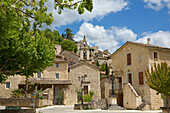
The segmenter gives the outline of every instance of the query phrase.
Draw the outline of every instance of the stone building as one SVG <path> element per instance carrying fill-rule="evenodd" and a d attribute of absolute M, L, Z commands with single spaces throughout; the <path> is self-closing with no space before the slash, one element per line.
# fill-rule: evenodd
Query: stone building
<path fill-rule="evenodd" d="M 123 91 L 123 106 L 128 109 L 136 109 L 142 107 L 144 108 L 142 109 L 159 109 L 162 105 L 163 107 L 163 102 L 161 98 L 161 95 L 157 95 L 155 91 L 148 87 L 149 86 L 145 83 L 146 81 L 145 75 L 145 71 L 148 67 L 150 69 L 153 65 L 154 63 L 159 64 L 157 63 L 166 62 L 169 66 L 170 64 L 170 48 L 161 47 L 148 44 L 139 43 L 135 42 L 130 42 L 128 41 L 116 51 L 112 54 L 111 59 L 112 57 L 113 70 L 115 75 L 120 78 L 116 80 L 115 86 L 116 88 L 117 84 L 121 84 L 122 87 L 119 88 L 119 91 Z"/>
<path fill-rule="evenodd" d="M 55 45 L 56 53 L 56 60 L 52 63 L 55 65 L 46 68 L 43 72 L 37 72 L 32 78 L 28 78 L 31 84 L 38 83 L 37 90 L 42 89 L 40 96 L 42 96 L 45 98 L 41 101 L 41 105 L 53 105 L 57 104 L 72 105 L 77 103 L 77 95 L 76 90 L 81 88 L 80 85 L 80 80 L 78 83 L 78 76 L 86 75 L 85 81 L 83 82 L 84 90 L 84 94 L 89 94 L 90 91 L 94 91 L 94 94 L 93 99 L 101 99 L 100 90 L 100 73 L 99 68 L 93 65 L 86 62 L 86 58 L 85 60 L 80 62 L 79 56 L 67 50 L 61 51 L 61 46 L 57 45 Z M 25 89 L 26 84 L 25 83 L 25 77 L 19 76 L 20 75 L 16 75 L 6 80 L 6 84 L 4 84 L 0 85 L 0 91 L 1 89 L 0 98 L 10 98 L 11 96 L 11 91 L 15 90 L 16 89 Z M 59 97 L 62 97 L 62 100 L 59 99 Z M 74 62 L 71 65 L 70 62 Z"/>
<path fill-rule="evenodd" d="M 79 90 L 81 90 L 82 86 L 81 88 L 81 80 L 79 80 L 79 77 L 84 76 L 85 78 L 85 79 L 82 84 L 83 88 L 83 95 L 88 94 L 89 94 L 90 91 L 93 91 L 94 92 L 93 99 L 101 99 L 100 81 L 100 73 L 99 68 L 85 61 L 81 61 L 81 62 L 76 64 L 69 67 L 69 71 L 68 78 L 72 81 L 72 85 L 69 86 L 69 89 L 67 95 L 69 96 L 69 100 L 68 98 L 67 103 L 72 105 L 73 104 L 77 103 L 78 99 L 77 101 L 77 95 L 76 91 Z"/>
<path fill-rule="evenodd" d="M 69 62 L 69 66 L 77 63 L 81 60 L 80 59 L 79 55 L 78 55 L 75 53 L 71 51 L 65 50 L 64 49 L 61 53 L 61 55 L 63 55 L 65 59 Z"/>

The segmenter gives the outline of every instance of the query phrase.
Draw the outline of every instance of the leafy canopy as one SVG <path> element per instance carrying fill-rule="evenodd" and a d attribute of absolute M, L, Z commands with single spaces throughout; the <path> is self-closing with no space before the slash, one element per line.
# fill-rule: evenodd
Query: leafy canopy
<path fill-rule="evenodd" d="M 155 62 L 154 67 L 151 67 L 151 73 L 149 69 L 147 69 L 145 73 L 147 80 L 147 82 L 146 82 L 150 88 L 154 89 L 155 90 L 159 93 L 164 94 L 162 95 L 169 96 L 170 98 L 170 67 L 167 67 L 169 66 L 165 63 L 161 63 L 161 66 L 159 63 L 158 66 Z"/>
<path fill-rule="evenodd" d="M 44 33 L 42 33 L 37 29 L 42 28 L 42 24 L 50 25 L 53 21 L 53 18 L 52 13 L 47 13 L 47 7 L 45 6 L 44 5 L 47 0 L 1 0 L 0 3 L 0 53 L 1 51 L 0 58 L 0 83 L 3 83 L 8 77 L 9 76 L 17 74 L 22 75 L 27 77 L 31 76 L 39 70 L 40 71 L 44 70 L 47 67 L 51 65 L 55 57 L 55 52 L 53 43 L 49 40 L 50 39 L 45 38 Z M 63 10 L 67 8 L 70 9 L 78 9 L 79 14 L 83 14 L 85 10 L 91 11 L 93 7 L 92 0 L 82 0 L 74 2 L 74 0 L 55 0 L 54 5 L 54 7 L 58 10 L 59 14 Z"/>

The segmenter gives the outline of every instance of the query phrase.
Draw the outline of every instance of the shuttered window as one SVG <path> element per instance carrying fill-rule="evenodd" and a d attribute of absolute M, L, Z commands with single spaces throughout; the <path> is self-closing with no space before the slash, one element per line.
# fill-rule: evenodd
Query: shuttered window
<path fill-rule="evenodd" d="M 127 65 L 131 65 L 131 53 L 130 53 L 128 54 L 127 55 Z"/>
<path fill-rule="evenodd" d="M 88 93 L 88 86 L 84 86 L 84 95 L 87 95 Z"/>
<path fill-rule="evenodd" d="M 139 72 L 139 85 L 143 85 L 144 83 L 143 72 Z"/>
<path fill-rule="evenodd" d="M 158 53 L 156 52 L 154 52 L 154 60 L 158 60 Z"/>

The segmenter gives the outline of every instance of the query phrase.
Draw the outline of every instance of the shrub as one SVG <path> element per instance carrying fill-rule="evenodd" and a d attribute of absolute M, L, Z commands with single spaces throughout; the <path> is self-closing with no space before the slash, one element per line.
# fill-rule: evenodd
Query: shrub
<path fill-rule="evenodd" d="M 89 94 L 85 95 L 83 95 L 83 101 L 86 102 L 91 102 L 92 100 L 92 96 Z"/>
<path fill-rule="evenodd" d="M 17 90 L 13 90 L 11 95 L 13 99 L 14 98 L 19 98 L 24 97 L 24 94 L 22 90 L 20 89 L 15 89 Z"/>

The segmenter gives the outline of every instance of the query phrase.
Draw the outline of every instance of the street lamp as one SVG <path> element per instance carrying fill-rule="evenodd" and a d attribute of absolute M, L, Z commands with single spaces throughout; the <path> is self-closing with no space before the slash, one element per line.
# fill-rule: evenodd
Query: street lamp
<path fill-rule="evenodd" d="M 85 76 L 78 76 L 78 80 L 81 81 L 81 102 L 82 100 L 81 104 L 83 104 L 83 80 L 84 82 L 87 75 L 83 75 Z"/>
<path fill-rule="evenodd" d="M 115 95 L 114 88 L 114 80 L 119 78 L 117 76 L 116 78 L 113 74 L 114 72 L 113 71 L 111 72 L 112 74 L 109 78 L 109 79 L 112 84 L 112 93 L 111 94 L 112 96 Z"/>

